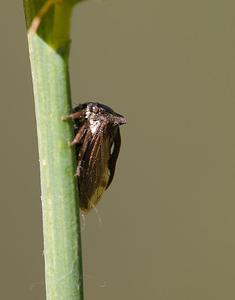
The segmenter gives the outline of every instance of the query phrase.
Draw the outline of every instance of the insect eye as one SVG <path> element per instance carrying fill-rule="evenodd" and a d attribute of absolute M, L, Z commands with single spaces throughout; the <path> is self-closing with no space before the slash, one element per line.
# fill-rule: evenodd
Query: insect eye
<path fill-rule="evenodd" d="M 92 106 L 92 112 L 97 113 L 98 113 L 99 109 L 98 106 L 94 105 L 96 106 Z"/>

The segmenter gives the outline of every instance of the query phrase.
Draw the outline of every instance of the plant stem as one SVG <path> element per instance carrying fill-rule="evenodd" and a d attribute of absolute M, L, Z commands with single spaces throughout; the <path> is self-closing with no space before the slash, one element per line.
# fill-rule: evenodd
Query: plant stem
<path fill-rule="evenodd" d="M 54 4 L 42 18 L 37 34 L 28 35 L 28 40 L 32 73 L 37 125 L 40 165 L 43 223 L 46 288 L 47 299 L 83 300 L 83 286 L 79 213 L 77 181 L 74 176 L 76 165 L 74 148 L 68 148 L 68 141 L 73 140 L 73 128 L 72 123 L 62 121 L 61 116 L 71 114 L 71 104 L 68 65 L 69 46 L 70 40 L 69 35 L 71 11 L 75 1 L 63 1 L 62 5 Z M 39 0 L 24 0 L 25 14 L 28 29 L 32 20 L 45 1 Z"/>

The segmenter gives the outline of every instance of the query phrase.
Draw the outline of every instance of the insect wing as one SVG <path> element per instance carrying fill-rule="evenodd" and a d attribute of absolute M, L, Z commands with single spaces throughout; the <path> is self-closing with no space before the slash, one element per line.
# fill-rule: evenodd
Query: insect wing
<path fill-rule="evenodd" d="M 80 202 L 81 208 L 84 213 L 88 213 L 99 201 L 108 184 L 110 176 L 109 164 L 110 154 L 110 145 L 109 124 L 104 122 L 103 121 L 99 127 L 93 135 L 91 140 L 84 154 L 82 167 L 81 172 L 79 179 L 80 193 Z"/>

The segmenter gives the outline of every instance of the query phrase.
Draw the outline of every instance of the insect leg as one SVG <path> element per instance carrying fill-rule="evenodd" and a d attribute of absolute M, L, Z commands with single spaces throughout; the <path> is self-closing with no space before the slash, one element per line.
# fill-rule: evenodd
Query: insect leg
<path fill-rule="evenodd" d="M 81 118 L 85 115 L 83 111 L 79 111 L 77 112 L 70 114 L 72 115 L 67 116 L 63 116 L 61 117 L 63 121 L 69 119 Z"/>
<path fill-rule="evenodd" d="M 86 130 L 86 123 L 84 123 L 78 132 L 73 141 L 68 143 L 69 146 L 72 146 L 80 142 Z"/>

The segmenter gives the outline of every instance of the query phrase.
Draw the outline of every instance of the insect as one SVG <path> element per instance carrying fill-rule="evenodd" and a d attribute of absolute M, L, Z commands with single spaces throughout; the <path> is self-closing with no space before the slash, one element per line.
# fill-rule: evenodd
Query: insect
<path fill-rule="evenodd" d="M 113 179 L 116 163 L 119 153 L 121 142 L 120 131 L 119 126 L 126 123 L 126 119 L 121 115 L 115 112 L 107 106 L 99 103 L 90 102 L 86 102 L 75 107 L 72 114 L 68 116 L 62 117 L 62 120 L 72 119 L 74 123 L 75 139 L 68 146 L 76 146 L 77 167 L 75 175 L 78 179 L 80 208 L 85 215 L 94 208 L 100 200 L 104 192 L 110 185 Z"/>

